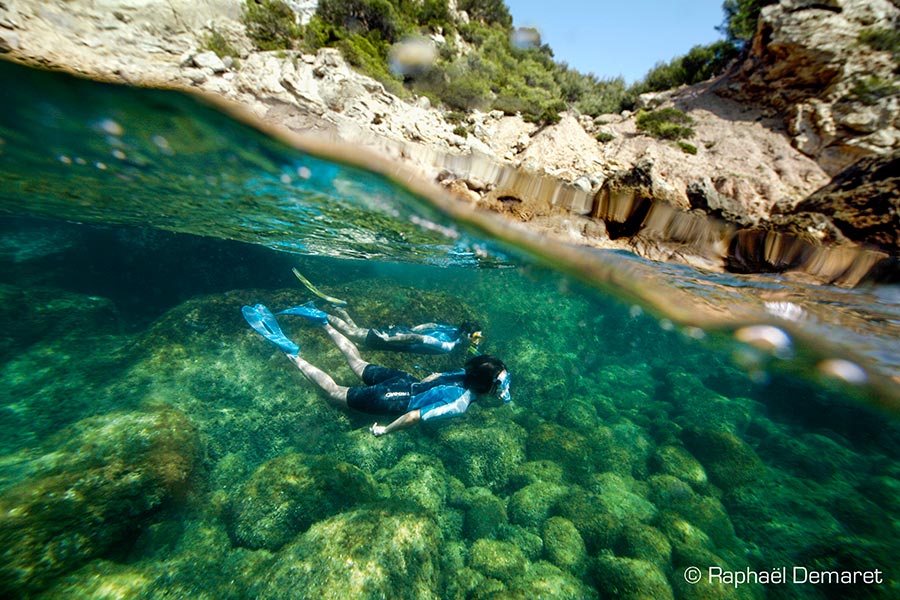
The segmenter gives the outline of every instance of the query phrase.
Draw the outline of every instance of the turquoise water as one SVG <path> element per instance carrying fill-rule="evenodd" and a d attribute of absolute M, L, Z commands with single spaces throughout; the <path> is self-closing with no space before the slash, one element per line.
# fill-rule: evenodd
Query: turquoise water
<path fill-rule="evenodd" d="M 900 438 L 896 414 L 900 296 L 895 286 L 870 286 L 851 290 L 800 284 L 780 276 L 741 277 L 637 260 L 626 253 L 594 251 L 572 257 L 529 254 L 527 241 L 492 238 L 480 224 L 451 219 L 435 204 L 381 175 L 291 148 L 188 96 L 100 85 L 1 63 L 3 112 L 0 116 L 0 361 L 0 592 L 7 598 L 897 598 Z M 245 326 L 239 307 L 260 302 L 279 309 L 315 299 L 290 273 L 296 267 L 327 293 L 345 300 L 360 325 L 478 320 L 485 330 L 484 351 L 502 357 L 512 373 L 512 405 L 475 404 L 465 417 L 376 438 L 367 433 L 373 417 L 334 409 L 277 350 Z M 306 358 L 349 385 L 356 379 L 324 332 L 285 317 L 280 322 Z M 422 375 L 459 367 L 466 353 L 432 357 L 362 350 L 365 359 Z"/>

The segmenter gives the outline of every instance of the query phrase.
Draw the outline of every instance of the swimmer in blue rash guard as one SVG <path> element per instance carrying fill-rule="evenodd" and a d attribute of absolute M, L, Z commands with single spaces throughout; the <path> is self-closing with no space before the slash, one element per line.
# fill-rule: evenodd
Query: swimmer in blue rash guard
<path fill-rule="evenodd" d="M 371 349 L 426 354 L 447 354 L 461 347 L 477 348 L 482 336 L 479 325 L 466 321 L 455 327 L 450 325 L 431 323 L 420 324 L 412 327 L 400 326 L 393 326 L 385 328 L 366 328 L 358 326 L 342 307 L 333 306 L 332 311 L 338 314 L 327 314 L 327 322 L 352 340 Z"/>
<path fill-rule="evenodd" d="M 323 293 L 294 267 L 293 273 L 307 289 L 330 305 L 332 314 L 318 310 L 311 302 L 282 311 L 277 314 L 289 314 L 303 317 L 315 324 L 327 323 L 358 344 L 362 344 L 371 349 L 426 354 L 447 354 L 459 348 L 468 346 L 469 353 L 476 354 L 482 338 L 481 327 L 476 323 L 465 321 L 458 326 L 433 323 L 426 323 L 410 327 L 404 326 L 392 326 L 384 328 L 371 328 L 358 326 L 344 308 L 348 302 Z"/>
<path fill-rule="evenodd" d="M 459 416 L 465 413 L 471 403 L 484 396 L 494 396 L 504 402 L 510 402 L 509 374 L 503 362 L 489 355 L 478 355 L 468 360 L 462 370 L 445 373 L 434 373 L 421 380 L 400 370 L 379 366 L 363 360 L 355 344 L 325 320 L 323 315 L 310 315 L 307 310 L 300 311 L 298 307 L 277 313 L 300 315 L 319 324 L 344 355 L 352 371 L 364 381 L 362 386 L 341 386 L 328 374 L 301 357 L 299 346 L 285 336 L 275 317 L 265 305 L 242 306 L 243 316 L 252 329 L 277 346 L 304 376 L 323 390 L 331 404 L 340 408 L 350 408 L 369 414 L 395 416 L 394 420 L 387 425 L 372 424 L 370 431 L 376 437 L 413 426 L 420 422 Z"/>
<path fill-rule="evenodd" d="M 479 355 L 468 360 L 462 370 L 445 373 L 434 373 L 421 380 L 400 370 L 379 366 L 363 360 L 353 342 L 327 323 L 323 328 L 342 352 L 354 373 L 363 379 L 364 386 L 340 386 L 326 373 L 313 365 L 297 354 L 285 354 L 297 366 L 307 379 L 319 386 L 327 395 L 330 403 L 336 407 L 353 409 L 370 414 L 397 417 L 386 425 L 373 424 L 369 430 L 376 437 L 411 427 L 421 422 L 463 415 L 471 403 L 481 395 L 493 395 L 506 402 L 510 401 L 508 372 L 502 361 L 489 355 Z"/>

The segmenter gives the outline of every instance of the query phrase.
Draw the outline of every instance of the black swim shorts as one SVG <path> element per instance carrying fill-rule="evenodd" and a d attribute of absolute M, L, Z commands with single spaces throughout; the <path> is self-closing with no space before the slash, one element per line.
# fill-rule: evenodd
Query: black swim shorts
<path fill-rule="evenodd" d="M 365 386 L 352 386 L 348 389 L 347 398 L 347 403 L 350 408 L 369 414 L 382 415 L 400 415 L 406 413 L 411 397 L 411 385 L 418 381 L 414 376 L 399 370 L 371 364 L 365 368 L 362 378 Z"/>

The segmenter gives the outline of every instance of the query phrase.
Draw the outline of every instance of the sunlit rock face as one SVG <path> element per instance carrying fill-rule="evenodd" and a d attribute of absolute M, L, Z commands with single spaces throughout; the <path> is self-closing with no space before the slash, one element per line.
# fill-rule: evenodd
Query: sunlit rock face
<path fill-rule="evenodd" d="M 759 25 L 748 56 L 731 82 L 728 92 L 745 101 L 771 106 L 784 114 L 795 148 L 814 158 L 832 176 L 863 157 L 888 153 L 900 146 L 899 87 L 895 84 L 897 64 L 891 53 L 867 41 L 879 32 L 895 31 L 900 20 L 900 7 L 887 0 L 853 0 L 817 2 L 797 0 L 783 0 L 762 9 Z"/>
<path fill-rule="evenodd" d="M 890 156 L 865 158 L 839 174 L 828 184 L 797 205 L 786 217 L 806 213 L 819 214 L 830 220 L 844 236 L 853 241 L 875 245 L 893 250 L 895 254 L 900 250 L 900 151 L 896 151 Z"/>

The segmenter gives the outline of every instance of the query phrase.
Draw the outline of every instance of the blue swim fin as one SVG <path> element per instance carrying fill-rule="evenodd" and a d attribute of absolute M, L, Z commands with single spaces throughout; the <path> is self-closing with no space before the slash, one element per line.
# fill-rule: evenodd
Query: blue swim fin
<path fill-rule="evenodd" d="M 316 308 L 315 307 L 312 301 L 308 302 L 308 303 L 286 309 L 277 313 L 279 315 L 285 314 L 299 316 L 303 317 L 313 324 L 323 325 L 328 323 L 326 313 Z"/>
<path fill-rule="evenodd" d="M 282 331 L 274 316 L 268 308 L 262 304 L 258 304 L 253 307 L 247 306 L 242 306 L 242 314 L 249 325 L 258 333 L 277 346 L 284 352 L 291 355 L 298 355 L 300 349 L 298 345 L 287 338 Z"/>

